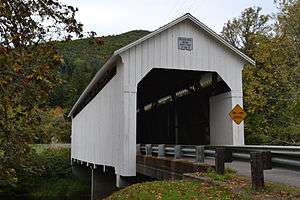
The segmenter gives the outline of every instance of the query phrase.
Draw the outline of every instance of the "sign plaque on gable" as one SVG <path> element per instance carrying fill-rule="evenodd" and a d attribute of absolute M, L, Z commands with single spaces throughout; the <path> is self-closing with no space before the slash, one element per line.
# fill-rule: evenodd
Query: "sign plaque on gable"
<path fill-rule="evenodd" d="M 229 115 L 234 122 L 239 125 L 245 118 L 247 114 L 246 113 L 243 109 L 238 103 L 231 111 L 229 114 Z"/>
<path fill-rule="evenodd" d="M 178 49 L 182 50 L 186 50 L 190 51 L 193 50 L 193 38 L 179 37 L 178 38 Z"/>

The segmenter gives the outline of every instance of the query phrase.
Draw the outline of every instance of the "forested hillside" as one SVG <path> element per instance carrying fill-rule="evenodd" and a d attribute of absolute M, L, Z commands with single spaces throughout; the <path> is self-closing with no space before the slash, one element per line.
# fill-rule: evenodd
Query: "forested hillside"
<path fill-rule="evenodd" d="M 48 105 L 42 109 L 39 115 L 39 126 L 35 126 L 34 135 L 34 142 L 37 143 L 62 142 L 70 142 L 70 136 L 71 126 L 70 119 L 66 116 L 87 85 L 102 66 L 114 51 L 140 38 L 149 33 L 149 31 L 139 30 L 135 30 L 118 35 L 114 35 L 102 37 L 87 38 L 54 43 L 61 57 L 61 64 L 58 69 L 58 74 L 59 78 L 48 98 Z"/>
<path fill-rule="evenodd" d="M 57 86 L 54 93 L 51 94 L 49 105 L 53 107 L 59 106 L 64 108 L 65 112 L 69 111 L 72 106 L 95 74 L 102 66 L 114 51 L 140 38 L 149 33 L 148 31 L 140 30 L 136 30 L 117 35 L 93 38 L 88 38 L 58 43 L 59 52 L 62 54 L 63 63 L 59 70 L 62 81 L 62 83 Z"/>

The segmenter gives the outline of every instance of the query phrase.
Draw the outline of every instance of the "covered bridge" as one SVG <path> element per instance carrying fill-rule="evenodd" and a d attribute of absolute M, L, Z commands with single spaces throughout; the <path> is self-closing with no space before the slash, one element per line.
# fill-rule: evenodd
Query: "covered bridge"
<path fill-rule="evenodd" d="M 116 174 L 120 176 L 136 176 L 136 143 L 163 144 L 183 144 L 244 145 L 244 123 L 237 125 L 229 117 L 228 113 L 237 104 L 242 105 L 242 69 L 245 64 L 254 64 L 254 61 L 228 43 L 217 34 L 190 14 L 186 14 L 136 41 L 114 52 L 112 56 L 97 73 L 73 107 L 69 115 L 72 117 L 72 159 L 98 165 L 114 167 Z"/>

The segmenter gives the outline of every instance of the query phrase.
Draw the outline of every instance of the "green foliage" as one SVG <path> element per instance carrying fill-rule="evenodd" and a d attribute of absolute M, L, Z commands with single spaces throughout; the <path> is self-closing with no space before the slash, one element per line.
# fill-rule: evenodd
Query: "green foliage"
<path fill-rule="evenodd" d="M 35 180 L 35 185 L 36 189 L 34 191 L 30 190 L 30 195 L 32 199 L 54 200 L 59 199 L 79 199 L 83 195 L 87 195 L 89 191 L 89 185 L 82 182 L 75 178 L 71 176 L 70 153 L 70 149 L 64 148 L 45 148 L 44 146 L 44 150 L 39 150 L 40 153 L 37 155 L 36 159 L 40 169 L 44 169 L 40 177 L 33 177 Z"/>
<path fill-rule="evenodd" d="M 70 149 L 64 148 L 50 148 L 44 151 L 43 151 L 39 154 L 37 154 L 37 159 L 39 163 L 38 164 L 40 165 L 43 170 L 43 177 L 50 178 L 57 177 L 57 178 L 66 176 L 71 174 L 70 157 Z"/>
<path fill-rule="evenodd" d="M 17 188 L 24 174 L 40 174 L 42 170 L 32 163 L 33 152 L 28 144 L 37 143 L 48 143 L 52 141 L 70 142 L 70 122 L 65 115 L 74 103 L 94 75 L 113 51 L 145 35 L 147 31 L 135 31 L 116 36 L 112 36 L 96 38 L 86 38 L 81 40 L 69 41 L 75 35 L 81 37 L 82 25 L 75 20 L 76 9 L 71 6 L 65 5 L 56 0 L 37 1 L 29 0 L 6 1 L 0 1 L 0 121 L 0 181 L 1 187 L 10 187 L 12 191 Z M 53 38 L 60 42 L 52 42 Z"/>
<path fill-rule="evenodd" d="M 245 123 L 246 144 L 296 144 L 300 142 L 299 108 L 300 108 L 299 68 L 300 48 L 295 41 L 299 41 L 299 12 L 300 0 L 287 3 L 281 3 L 280 12 L 275 20 L 275 24 L 271 24 L 270 16 L 260 14 L 261 8 L 249 8 L 244 11 L 241 16 L 230 21 L 224 26 L 222 33 L 225 38 L 234 45 L 239 48 L 256 61 L 256 66 L 245 66 L 243 73 L 244 101 L 244 106 L 248 114 Z M 295 31 L 289 31 L 295 28 Z"/>
<path fill-rule="evenodd" d="M 148 31 L 138 30 L 134 31 L 131 31 L 120 35 L 80 39 L 72 41 L 60 42 L 56 44 L 61 54 L 64 61 L 60 68 L 60 76 L 63 81 L 62 83 L 57 85 L 55 91 L 50 96 L 50 101 L 49 103 L 51 107 L 59 106 L 69 111 L 92 78 L 114 51 L 140 38 L 149 33 Z"/>
<path fill-rule="evenodd" d="M 89 187 L 86 185 L 84 185 L 75 178 L 69 177 L 71 178 L 50 179 L 46 181 L 41 182 L 39 187 L 38 190 L 31 193 L 31 198 L 35 200 L 52 200 L 63 199 L 68 200 L 68 199 L 72 200 L 81 199 L 85 196 L 88 196 Z"/>
<path fill-rule="evenodd" d="M 61 199 L 79 199 L 84 195 L 89 195 L 89 185 L 80 181 L 72 176 L 71 172 L 70 157 L 70 149 L 66 148 L 56 148 L 43 145 L 32 145 L 33 150 L 32 157 L 30 165 L 33 170 L 23 171 L 23 173 L 19 173 L 18 180 L 15 188 L 7 187 L 3 187 L 3 191 L 0 191 L 0 197 L 3 196 L 6 198 L 10 197 L 13 199 L 19 197 L 26 197 L 30 199 L 54 199 L 52 200 Z"/>
<path fill-rule="evenodd" d="M 215 170 L 208 171 L 205 175 L 212 179 L 212 180 L 216 181 L 220 181 L 225 182 L 223 181 L 231 180 L 234 176 L 235 178 L 236 172 L 231 169 L 227 168 L 225 171 L 224 175 L 217 174 Z"/>
<path fill-rule="evenodd" d="M 0 175 L 1 185 L 12 187 L 16 187 L 22 174 L 39 173 L 38 169 L 31 166 L 31 149 L 28 144 L 33 142 L 35 127 L 39 126 L 40 120 L 40 113 L 47 109 L 45 106 L 48 100 L 48 96 L 51 91 L 60 80 L 57 73 L 57 67 L 62 63 L 62 58 L 58 52 L 54 42 L 50 42 L 53 38 L 63 40 L 72 38 L 72 35 L 77 35 L 81 37 L 82 25 L 78 23 L 75 18 L 75 14 L 77 10 L 70 6 L 62 4 L 56 0 L 34 1 L 36 0 L 2 0 L 0 3 L 0 112 Z"/>
<path fill-rule="evenodd" d="M 71 121 L 67 120 L 64 114 L 65 110 L 59 107 L 55 107 L 55 108 L 48 109 L 47 111 L 41 112 L 39 116 L 40 120 L 40 124 L 38 126 L 34 127 L 33 126 L 34 132 L 34 143 L 70 143 Z"/>
<path fill-rule="evenodd" d="M 234 18 L 233 20 L 229 20 L 225 25 L 221 33 L 225 39 L 236 47 L 242 50 L 246 53 L 250 55 L 252 51 L 257 45 L 257 40 L 256 42 L 257 37 L 264 35 L 269 35 L 271 28 L 269 24 L 270 16 L 261 14 L 261 7 L 251 7 L 244 10 L 239 18 Z"/>

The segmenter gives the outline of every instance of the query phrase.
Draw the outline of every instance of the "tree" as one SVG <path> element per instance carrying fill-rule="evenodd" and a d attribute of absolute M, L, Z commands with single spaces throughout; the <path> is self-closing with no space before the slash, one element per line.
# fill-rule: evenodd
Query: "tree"
<path fill-rule="evenodd" d="M 270 20 L 270 16 L 261 14 L 261 7 L 251 7 L 244 10 L 239 18 L 234 18 L 233 20 L 229 20 L 225 25 L 221 33 L 224 38 L 233 45 L 247 54 L 251 56 L 254 53 L 251 51 L 257 47 L 257 39 L 263 36 L 270 36 L 271 25 L 269 24 Z"/>
<path fill-rule="evenodd" d="M 280 11 L 277 16 L 277 22 L 276 26 L 278 34 L 279 35 L 286 38 L 289 47 L 292 48 L 298 57 L 299 61 L 300 59 L 300 1 L 298 0 L 277 0 L 274 2 L 276 2 L 280 10 Z"/>
<path fill-rule="evenodd" d="M 75 36 L 82 37 L 82 25 L 76 21 L 75 16 L 77 10 L 71 6 L 65 5 L 56 0 L 1 0 L 0 3 L 0 176 L 1 182 L 11 186 L 18 182 L 18 173 L 24 171 L 32 171 L 30 164 L 30 153 L 31 149 L 29 145 L 33 140 L 35 128 L 40 123 L 41 119 L 39 114 L 44 108 L 47 102 L 49 92 L 60 80 L 57 75 L 57 71 L 58 67 L 63 61 L 55 46 L 54 40 L 68 40 Z"/>
<path fill-rule="evenodd" d="M 300 0 L 275 0 L 278 6 L 280 11 L 277 15 L 277 24 L 276 22 L 277 37 L 282 38 L 282 48 L 284 52 L 288 52 L 287 58 L 285 64 L 292 72 L 292 76 L 289 77 L 294 84 L 294 88 L 295 92 L 290 98 L 292 100 L 292 104 L 295 108 L 292 113 L 295 119 L 292 122 L 296 124 L 292 128 L 291 132 L 294 132 L 294 137 L 296 142 L 300 143 L 300 125 L 299 121 L 300 115 Z"/>
<path fill-rule="evenodd" d="M 248 55 L 256 60 L 256 66 L 246 66 L 243 72 L 244 102 L 244 106 L 248 113 L 245 125 L 246 142 L 259 144 L 263 143 L 272 144 L 294 144 L 300 141 L 299 132 L 299 125 L 297 119 L 299 116 L 299 92 L 297 84 L 299 77 L 294 69 L 299 63 L 295 56 L 295 52 L 291 46 L 286 43 L 288 39 L 286 35 L 279 32 L 278 26 L 272 25 L 269 16 L 260 14 L 261 8 L 249 8 L 244 11 L 240 17 L 228 22 L 224 27 L 222 33 L 225 38 Z M 278 25 L 281 21 L 274 19 Z"/>
<path fill-rule="evenodd" d="M 65 110 L 60 107 L 56 107 L 50 109 L 46 111 L 40 112 L 39 116 L 40 120 L 39 126 L 34 127 L 34 143 L 48 143 L 46 144 L 53 143 L 61 142 L 64 143 L 70 143 L 70 128 L 71 130 L 70 120 L 66 120 L 64 116 Z"/>

